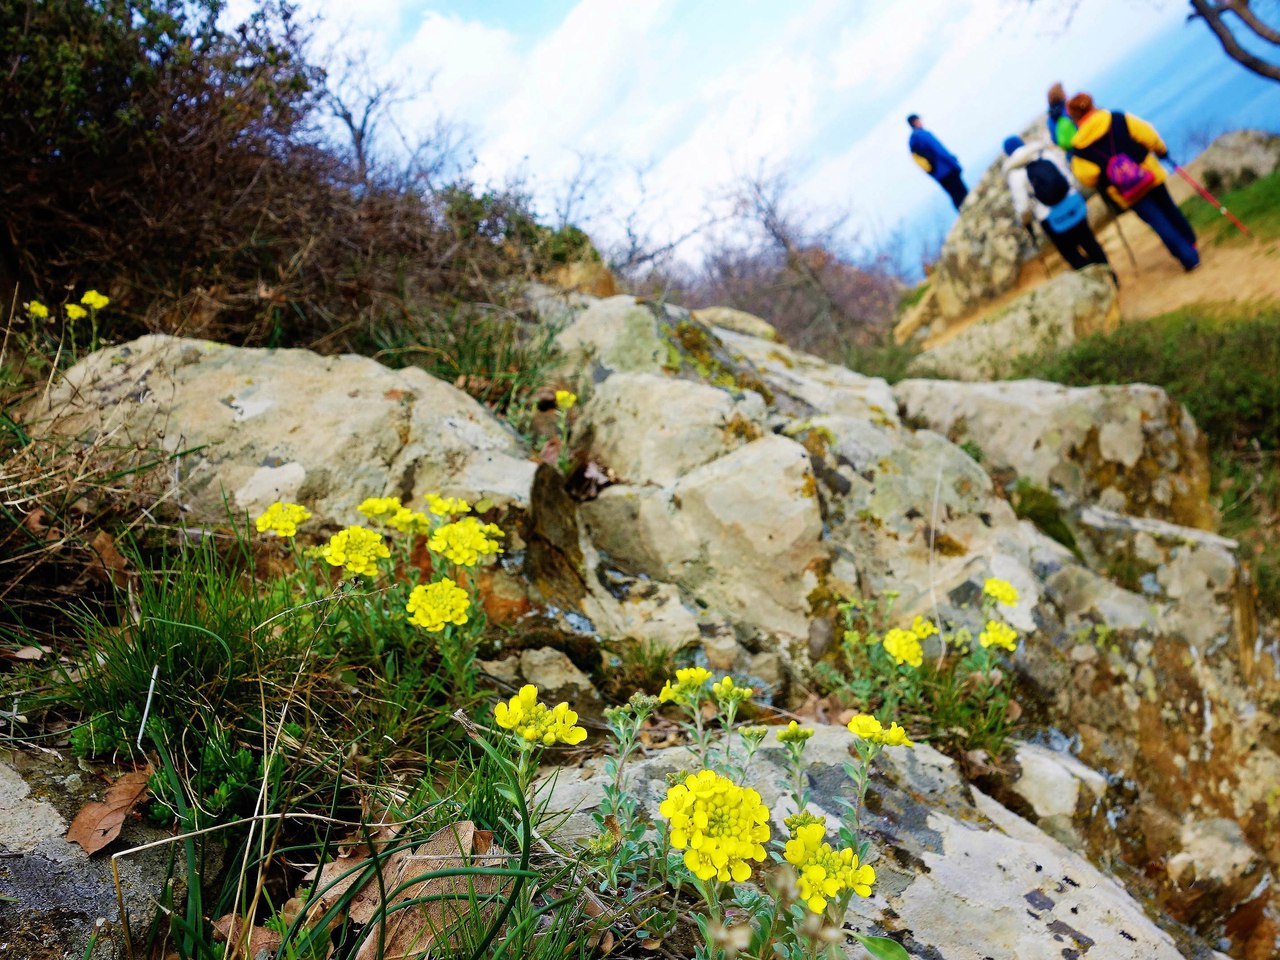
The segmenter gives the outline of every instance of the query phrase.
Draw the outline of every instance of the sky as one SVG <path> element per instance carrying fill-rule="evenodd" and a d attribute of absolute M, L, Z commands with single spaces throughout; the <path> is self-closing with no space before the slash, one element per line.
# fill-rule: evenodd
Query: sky
<path fill-rule="evenodd" d="M 797 207 L 820 217 L 846 211 L 863 242 L 873 244 L 903 225 L 922 244 L 943 231 L 953 214 L 943 192 L 909 159 L 905 115 L 915 111 L 963 162 L 970 182 L 977 180 L 1007 134 L 1019 131 L 1043 109 L 1045 91 L 1055 79 L 1081 90 L 1185 31 L 1207 32 L 1202 25 L 1186 25 L 1183 0 L 874 0 L 360 0 L 299 0 L 301 12 L 318 16 L 317 47 L 362 51 L 381 73 L 422 94 L 398 108 L 403 129 L 424 131 L 440 116 L 464 128 L 476 162 L 471 177 L 482 185 L 524 180 L 543 213 L 550 217 L 576 171 L 589 170 L 596 184 L 595 201 L 575 213 L 587 231 L 608 243 L 623 217 L 634 210 L 657 240 L 677 236 L 700 223 L 736 181 L 760 171 L 786 170 Z M 1211 71 L 1243 71 L 1213 48 Z M 247 10 L 251 0 L 235 0 L 231 15 Z"/>

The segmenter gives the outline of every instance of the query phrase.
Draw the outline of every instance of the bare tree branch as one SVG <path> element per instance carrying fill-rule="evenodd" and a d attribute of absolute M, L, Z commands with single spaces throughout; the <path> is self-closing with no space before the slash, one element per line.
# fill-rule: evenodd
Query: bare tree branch
<path fill-rule="evenodd" d="M 1201 18 L 1217 38 L 1226 54 L 1256 74 L 1280 82 L 1280 63 L 1273 63 L 1254 54 L 1244 47 L 1224 19 L 1224 14 L 1233 13 L 1258 36 L 1270 40 L 1269 34 L 1280 37 L 1280 33 L 1260 21 L 1249 7 L 1247 0 L 1224 0 L 1218 4 L 1211 0 L 1189 0 L 1194 12 L 1190 18 Z"/>

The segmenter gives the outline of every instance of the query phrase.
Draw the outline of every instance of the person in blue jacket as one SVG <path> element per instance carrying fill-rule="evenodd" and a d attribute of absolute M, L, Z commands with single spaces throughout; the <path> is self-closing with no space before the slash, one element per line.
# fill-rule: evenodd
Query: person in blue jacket
<path fill-rule="evenodd" d="M 969 191 L 962 179 L 962 170 L 957 158 L 946 149 L 936 137 L 924 128 L 919 116 L 913 113 L 906 119 L 912 130 L 909 140 L 909 147 L 914 160 L 944 188 L 958 211 Z"/>

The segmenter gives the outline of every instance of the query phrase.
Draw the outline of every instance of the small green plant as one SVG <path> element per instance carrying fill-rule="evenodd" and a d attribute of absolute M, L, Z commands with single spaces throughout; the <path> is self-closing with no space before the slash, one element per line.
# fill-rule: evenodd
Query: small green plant
<path fill-rule="evenodd" d="M 976 638 L 968 628 L 948 630 L 919 615 L 906 627 L 891 626 L 896 593 L 866 600 L 848 600 L 837 606 L 844 626 L 838 649 L 838 663 L 821 663 L 819 674 L 836 696 L 882 720 L 903 717 L 912 735 L 949 750 L 983 749 L 996 757 L 1002 752 L 1016 708 L 1012 705 L 1002 654 L 1015 652 L 1019 634 L 999 617 L 998 608 L 1017 605 L 1017 590 L 1003 580 L 990 578 L 984 584 L 980 610 L 983 627 Z M 937 654 L 926 658 L 925 643 L 936 645 Z"/>
<path fill-rule="evenodd" d="M 718 960 L 735 955 L 803 960 L 842 956 L 840 923 L 853 896 L 869 896 L 876 872 L 866 862 L 870 846 L 859 830 L 859 812 L 865 799 L 870 765 L 885 746 L 912 746 L 903 728 L 862 714 L 849 723 L 856 758 L 844 767 L 853 789 L 841 802 L 843 814 L 836 832 L 839 850 L 827 840 L 827 820 L 807 810 L 805 744 L 814 732 L 791 722 L 776 738 L 785 750 L 797 813 L 787 819 L 788 837 L 773 837 L 769 811 L 757 791 L 744 785 L 753 759 L 770 731 L 762 725 L 735 726 L 737 716 L 754 692 L 727 676 L 715 682 L 707 669 L 691 667 L 677 670 L 657 698 L 638 694 L 605 715 L 617 751 L 606 765 L 605 797 L 596 821 L 600 836 L 588 842 L 584 851 L 600 879 L 600 890 L 616 896 L 643 889 L 668 890 L 671 900 L 649 906 L 642 922 L 647 935 L 668 937 L 682 916 L 680 905 L 693 895 L 692 919 L 698 933 L 697 959 Z M 641 819 L 625 773 L 642 727 L 664 702 L 680 709 L 694 767 L 672 778 L 652 827 Z M 887 938 L 852 934 L 875 958 L 905 958 L 901 945 Z M 766 877 L 757 877 L 758 865 L 772 859 L 777 865 Z"/>

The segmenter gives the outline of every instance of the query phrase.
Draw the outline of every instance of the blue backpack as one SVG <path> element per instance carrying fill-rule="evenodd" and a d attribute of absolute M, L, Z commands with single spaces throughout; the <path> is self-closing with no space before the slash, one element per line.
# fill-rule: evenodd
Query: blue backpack
<path fill-rule="evenodd" d="M 1044 222 L 1047 227 L 1055 233 L 1061 233 L 1078 225 L 1087 217 L 1087 205 L 1085 199 L 1080 193 L 1072 191 L 1062 200 L 1051 208 L 1048 216 Z"/>

